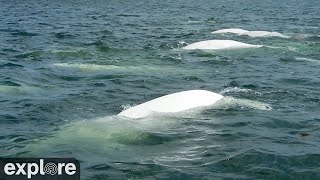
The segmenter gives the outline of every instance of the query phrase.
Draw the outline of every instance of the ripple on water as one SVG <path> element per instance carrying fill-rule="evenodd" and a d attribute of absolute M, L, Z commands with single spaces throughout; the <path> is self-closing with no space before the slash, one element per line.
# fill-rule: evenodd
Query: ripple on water
<path fill-rule="evenodd" d="M 20 67 L 20 68 L 25 66 L 16 63 L 8 62 L 9 63 L 0 64 L 0 68 L 4 68 L 9 67 L 9 68 L 14 67 Z"/>
<path fill-rule="evenodd" d="M 28 32 L 23 30 L 10 30 L 10 34 L 13 36 L 21 36 L 28 37 L 37 36 L 40 34 Z"/>
<path fill-rule="evenodd" d="M 58 32 L 60 33 L 55 33 L 54 36 L 59 39 L 64 39 L 75 38 L 79 36 L 80 35 L 75 34 L 71 34 L 67 32 Z"/>

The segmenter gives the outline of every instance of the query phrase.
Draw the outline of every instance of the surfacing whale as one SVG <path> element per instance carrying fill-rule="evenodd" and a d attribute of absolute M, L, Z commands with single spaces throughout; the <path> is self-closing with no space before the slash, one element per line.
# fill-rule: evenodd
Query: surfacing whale
<path fill-rule="evenodd" d="M 232 49 L 251 48 L 258 48 L 263 46 L 261 45 L 256 45 L 248 44 L 236 41 L 230 40 L 205 40 L 207 41 L 202 41 L 190 44 L 182 48 L 182 49 L 187 50 L 198 50 L 196 49 L 203 50 L 213 50 L 228 49 Z"/>
<path fill-rule="evenodd" d="M 195 108 L 203 107 L 212 105 L 223 98 L 223 96 L 219 94 L 212 92 L 204 90 L 190 90 L 188 91 L 184 91 L 163 96 L 141 104 L 130 108 L 119 113 L 118 116 L 122 116 L 124 117 L 137 119 L 146 117 L 151 115 L 154 113 L 175 113 L 188 110 Z"/>
<path fill-rule="evenodd" d="M 189 110 L 196 109 L 200 109 L 211 106 L 234 106 L 243 106 L 256 109 L 265 110 L 271 110 L 272 108 L 268 104 L 244 99 L 237 99 L 230 97 L 223 97 L 225 96 L 210 91 L 202 90 L 188 90 L 167 95 L 154 99 L 120 112 L 117 116 L 129 118 L 136 119 L 144 118 L 156 114 L 163 114 L 185 112 Z"/>
<path fill-rule="evenodd" d="M 235 28 L 231 28 L 229 29 L 223 29 L 212 32 L 214 34 L 222 34 L 231 33 L 239 35 L 246 35 L 252 37 L 277 37 L 286 38 L 290 38 L 290 36 L 287 36 L 277 32 L 261 31 L 250 31 L 242 29 Z"/>
<path fill-rule="evenodd" d="M 103 117 L 87 120 L 83 120 L 67 123 L 58 129 L 54 128 L 52 133 L 47 137 L 40 137 L 30 141 L 22 142 L 25 147 L 21 150 L 29 156 L 35 156 L 41 154 L 61 155 L 63 148 L 73 152 L 78 152 L 99 153 L 104 156 L 107 151 L 109 155 L 113 152 L 118 153 L 120 149 L 124 148 L 127 150 L 131 150 L 129 145 L 147 144 L 151 145 L 160 144 L 168 141 L 167 136 L 162 136 L 163 132 L 167 132 L 168 127 L 183 125 L 182 121 L 179 121 L 180 117 L 188 117 L 197 118 L 199 110 L 211 108 L 226 109 L 234 106 L 241 107 L 247 107 L 260 110 L 269 110 L 273 109 L 268 104 L 250 100 L 233 98 L 204 90 L 189 90 L 163 96 L 133 107 L 123 111 L 117 115 Z M 4 152 L 10 154 L 17 153 L 14 148 Z M 170 118 L 167 117 L 166 114 L 170 114 Z"/>

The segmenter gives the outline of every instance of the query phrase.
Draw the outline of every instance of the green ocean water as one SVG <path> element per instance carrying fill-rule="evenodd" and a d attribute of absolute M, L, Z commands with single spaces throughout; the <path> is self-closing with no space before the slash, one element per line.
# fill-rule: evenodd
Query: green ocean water
<path fill-rule="evenodd" d="M 130 1 L 100 0 L 86 1 L 0 0 L 0 157 L 73 157 L 81 160 L 81 179 L 320 179 L 320 1 L 310 0 L 301 1 L 295 0 L 276 1 L 224 0 Z M 208 90 L 230 97 L 269 104 L 273 109 L 268 111 L 236 104 L 218 107 L 195 113 L 191 112 L 174 116 L 152 117 L 136 120 L 116 117 L 122 110 L 164 95 L 192 89 Z M 183 51 L 182 47 L 195 42 L 214 39 L 235 40 L 240 42 L 267 46 L 262 48 L 212 51 Z M 278 32 L 291 38 L 239 36 L 232 34 L 214 34 L 210 32 L 227 28 L 237 28 Z"/>

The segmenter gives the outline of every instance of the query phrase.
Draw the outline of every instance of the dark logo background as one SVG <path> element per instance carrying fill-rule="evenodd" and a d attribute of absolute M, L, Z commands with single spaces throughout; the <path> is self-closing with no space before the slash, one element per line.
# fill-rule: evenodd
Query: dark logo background
<path fill-rule="evenodd" d="M 0 180 L 76 180 L 80 180 L 80 164 L 78 160 L 73 158 L 4 158 L 0 158 Z M 20 174 L 18 175 L 12 174 L 14 175 L 7 175 L 4 170 L 5 166 L 9 163 L 13 163 L 15 166 L 15 172 L 17 172 L 19 168 L 20 167 L 17 167 L 16 163 L 22 164 L 23 163 L 27 163 L 23 168 L 26 173 L 28 173 L 28 163 L 36 163 L 40 170 L 40 160 L 42 159 L 43 161 L 43 170 L 45 173 L 45 175 L 41 175 L 39 171 L 36 175 L 32 175 L 29 179 L 27 175 Z M 76 169 L 74 174 L 72 175 L 68 175 L 65 171 L 63 166 L 62 170 L 63 168 L 61 175 L 58 174 L 58 163 L 62 163 L 66 164 L 71 163 L 75 165 Z M 36 168 L 32 168 L 33 171 Z"/>

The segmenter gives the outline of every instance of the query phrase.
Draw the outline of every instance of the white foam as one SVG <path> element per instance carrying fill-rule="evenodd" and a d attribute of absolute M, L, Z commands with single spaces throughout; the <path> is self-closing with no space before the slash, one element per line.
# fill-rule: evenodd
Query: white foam
<path fill-rule="evenodd" d="M 231 97 L 226 97 L 222 99 L 217 106 L 224 106 L 228 107 L 233 106 L 239 106 L 243 108 L 249 108 L 261 110 L 272 110 L 272 106 L 266 103 L 256 101 L 252 100 L 244 99 L 239 99 Z"/>
<path fill-rule="evenodd" d="M 256 45 L 248 44 L 236 41 L 230 40 L 205 40 L 207 41 L 202 41 L 190 44 L 182 48 L 182 49 L 189 50 L 197 50 L 195 49 L 204 50 L 211 50 L 228 49 L 232 49 L 251 48 L 258 48 L 263 46 L 261 45 Z"/>
<path fill-rule="evenodd" d="M 250 89 L 245 89 L 237 87 L 229 87 L 225 89 L 220 92 L 220 94 L 223 94 L 231 92 L 243 92 L 247 93 L 253 91 Z"/>
<path fill-rule="evenodd" d="M 246 35 L 252 37 L 277 37 L 286 38 L 290 38 L 290 36 L 287 36 L 277 32 L 261 31 L 250 31 L 242 29 L 232 28 L 228 29 L 226 29 L 218 30 L 211 33 L 216 34 L 222 34 L 231 33 L 239 35 Z"/>
<path fill-rule="evenodd" d="M 189 110 L 195 108 L 209 106 L 215 103 L 223 98 L 223 96 L 209 91 L 201 90 L 188 90 L 190 91 L 185 91 L 171 94 L 160 97 L 144 103 L 125 110 L 118 114 L 120 116 L 137 119 L 138 118 L 143 118 L 151 115 L 155 113 L 174 113 Z"/>
<path fill-rule="evenodd" d="M 309 58 L 301 57 L 297 57 L 294 59 L 298 60 L 311 62 L 316 63 L 320 63 L 320 60 L 313 59 Z"/>

